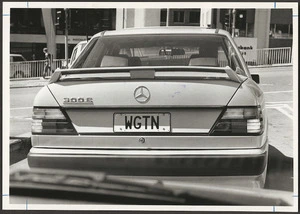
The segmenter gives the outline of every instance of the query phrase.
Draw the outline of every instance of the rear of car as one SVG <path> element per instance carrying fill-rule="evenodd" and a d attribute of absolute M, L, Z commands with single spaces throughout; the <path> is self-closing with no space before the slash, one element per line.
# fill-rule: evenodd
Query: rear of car
<path fill-rule="evenodd" d="M 263 93 L 253 80 L 236 46 L 228 33 L 209 29 L 152 28 L 146 29 L 103 32 L 94 36 L 69 70 L 56 71 L 49 84 L 40 91 L 34 101 L 32 132 L 32 148 L 28 156 L 30 167 L 42 167 L 104 171 L 110 174 L 133 176 L 159 176 L 165 179 L 181 179 L 194 178 L 202 182 L 211 182 L 260 187 L 264 185 L 268 154 L 267 131 L 267 120 Z"/>

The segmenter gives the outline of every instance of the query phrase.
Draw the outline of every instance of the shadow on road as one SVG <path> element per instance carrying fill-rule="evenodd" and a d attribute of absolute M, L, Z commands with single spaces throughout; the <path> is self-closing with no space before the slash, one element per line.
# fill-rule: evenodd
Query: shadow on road
<path fill-rule="evenodd" d="M 266 181 L 265 188 L 268 189 L 272 189 L 288 191 L 293 191 L 293 158 L 288 157 L 286 156 L 273 146 L 269 145 L 269 154 L 268 167 Z"/>

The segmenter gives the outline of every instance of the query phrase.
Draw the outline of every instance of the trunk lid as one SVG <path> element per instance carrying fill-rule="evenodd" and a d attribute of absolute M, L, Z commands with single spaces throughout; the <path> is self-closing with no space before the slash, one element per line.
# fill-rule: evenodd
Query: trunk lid
<path fill-rule="evenodd" d="M 225 107 L 228 103 L 238 88 L 241 83 L 225 80 L 184 80 L 179 81 L 143 80 L 107 80 L 103 81 L 73 81 L 59 82 L 48 85 L 48 87 L 59 104 L 65 111 L 68 115 L 76 130 L 79 134 L 134 134 L 138 135 L 147 132 L 160 132 L 161 135 L 190 133 L 204 134 L 208 134 Z M 139 94 L 140 87 L 144 87 L 142 92 L 148 99 L 143 103 L 136 99 Z M 160 125 L 167 129 L 154 131 L 149 127 L 157 124 L 156 120 L 160 120 Z M 131 120 L 128 132 L 120 133 L 125 127 L 125 123 Z M 149 120 L 142 120 L 143 117 L 148 117 Z M 168 115 L 164 118 L 160 115 Z M 117 120 L 117 116 L 121 118 Z"/>

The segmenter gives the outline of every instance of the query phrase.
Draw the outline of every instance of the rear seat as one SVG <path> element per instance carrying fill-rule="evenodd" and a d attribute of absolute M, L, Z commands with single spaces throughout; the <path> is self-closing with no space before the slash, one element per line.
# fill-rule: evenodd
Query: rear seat
<path fill-rule="evenodd" d="M 219 67 L 218 60 L 217 58 L 209 57 L 202 57 L 198 54 L 194 54 L 192 55 L 191 56 L 189 62 L 189 66 L 206 66 Z"/>
<path fill-rule="evenodd" d="M 129 57 L 128 60 L 128 66 L 141 66 L 142 65 L 141 60 L 139 57 Z"/>
<path fill-rule="evenodd" d="M 102 60 L 100 67 L 124 67 L 128 66 L 128 58 L 121 56 L 113 56 L 105 55 Z"/>

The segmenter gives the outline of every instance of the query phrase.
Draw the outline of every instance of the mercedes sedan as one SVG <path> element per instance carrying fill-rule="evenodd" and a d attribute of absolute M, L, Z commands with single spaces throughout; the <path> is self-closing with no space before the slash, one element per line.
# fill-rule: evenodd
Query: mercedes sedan
<path fill-rule="evenodd" d="M 258 86 L 259 76 L 250 73 L 236 45 L 228 32 L 216 29 L 207 29 L 196 27 L 162 27 L 158 28 L 127 29 L 101 32 L 93 36 L 70 69 L 56 70 L 49 82 L 37 95 L 34 102 L 32 129 L 32 147 L 28 156 L 29 167 L 99 171 L 114 175 L 128 177 L 133 180 L 135 177 L 149 179 L 153 178 L 190 180 L 194 182 L 224 184 L 239 186 L 264 187 L 268 156 L 267 117 L 263 92 Z"/>

